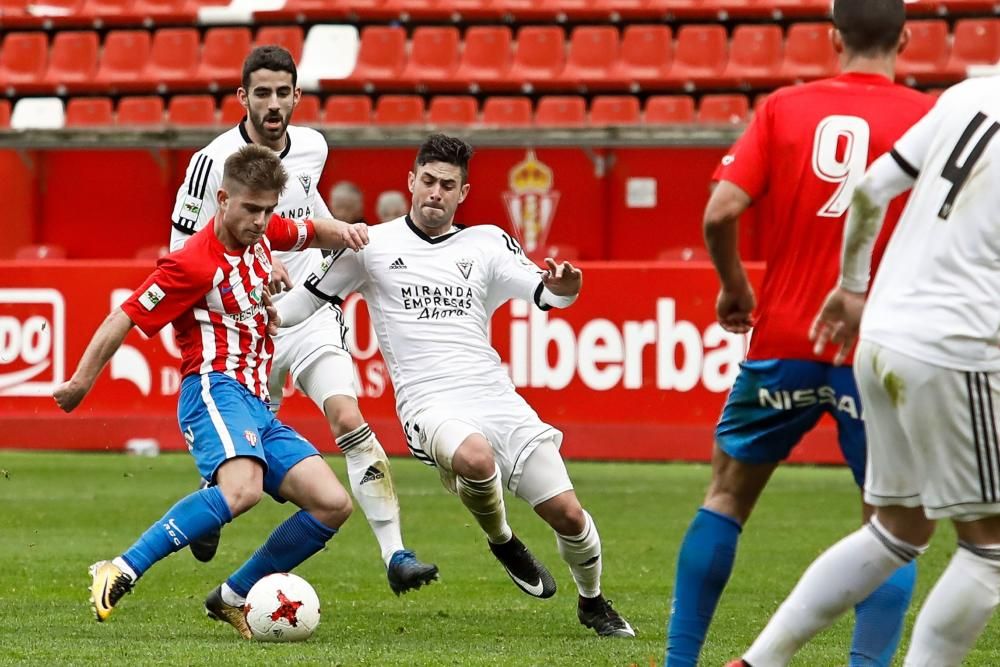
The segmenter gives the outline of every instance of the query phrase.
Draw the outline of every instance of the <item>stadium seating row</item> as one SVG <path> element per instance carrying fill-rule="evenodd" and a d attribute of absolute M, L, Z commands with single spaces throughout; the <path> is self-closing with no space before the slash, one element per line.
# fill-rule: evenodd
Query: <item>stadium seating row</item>
<path fill-rule="evenodd" d="M 588 111 L 586 99 L 580 96 L 542 96 L 534 110 L 530 98 L 517 96 L 487 97 L 481 109 L 473 96 L 435 96 L 427 106 L 422 97 L 414 95 L 383 95 L 374 105 L 367 95 L 331 95 L 322 106 L 318 96 L 304 95 L 295 113 L 295 122 L 314 125 L 409 125 L 509 127 L 566 127 L 648 125 L 683 123 L 729 124 L 746 122 L 750 111 L 750 100 L 744 95 L 704 95 L 697 106 L 694 97 L 683 95 L 662 95 L 649 97 L 643 109 L 639 98 L 629 95 L 595 96 Z M 71 98 L 65 108 L 56 98 L 29 98 L 19 101 L 12 111 L 9 101 L 0 99 L 0 127 L 39 127 L 154 126 L 166 123 L 175 126 L 232 126 L 245 115 L 235 95 L 225 98 L 219 110 L 211 95 L 177 95 L 166 106 L 160 96 L 123 97 L 115 108 L 110 97 Z"/>
<path fill-rule="evenodd" d="M 344 20 L 359 22 L 495 21 L 503 19 L 517 23 L 537 21 L 621 21 L 677 19 L 714 19 L 777 17 L 824 17 L 829 9 L 829 0 L 548 0 L 541 2 L 534 0 L 0 0 L 0 15 L 8 25 L 21 26 L 192 25 L 196 23 L 305 22 Z M 998 8 L 994 0 L 916 0 L 908 7 L 911 14 L 955 14 L 993 12 Z"/>
<path fill-rule="evenodd" d="M 786 33 L 777 25 L 739 25 L 729 37 L 722 25 L 686 25 L 675 34 L 665 25 L 629 25 L 620 33 L 614 26 L 581 26 L 573 29 L 567 42 L 561 26 L 525 26 L 515 35 L 505 26 L 470 27 L 462 38 L 458 28 L 425 26 L 414 29 L 411 41 L 400 26 L 369 26 L 361 32 L 359 45 L 336 58 L 329 54 L 330 67 L 350 75 L 320 79 L 321 88 L 333 91 L 399 91 L 428 90 L 439 92 L 625 91 L 712 88 L 763 88 L 833 75 L 838 61 L 828 41 L 828 23 L 796 23 Z M 306 46 L 300 28 L 262 27 L 254 38 L 249 27 L 207 29 L 203 40 L 194 28 L 166 28 L 155 31 L 110 31 L 101 46 L 96 31 L 64 31 L 56 34 L 50 46 L 44 32 L 11 32 L 4 38 L 0 55 L 0 86 L 10 94 L 216 90 L 238 86 L 242 59 L 254 42 L 286 45 L 298 60 Z M 1000 19 L 957 20 L 952 37 L 944 20 L 910 21 L 911 43 L 898 62 L 899 77 L 912 83 L 943 83 L 963 78 L 969 65 L 1000 62 Z"/>

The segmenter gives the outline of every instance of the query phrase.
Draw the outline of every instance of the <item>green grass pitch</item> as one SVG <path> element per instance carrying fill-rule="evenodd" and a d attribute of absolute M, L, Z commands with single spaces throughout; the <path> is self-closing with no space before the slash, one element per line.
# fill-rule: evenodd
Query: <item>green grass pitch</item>
<path fill-rule="evenodd" d="M 421 557 L 439 564 L 441 581 L 398 599 L 388 589 L 374 539 L 359 510 L 323 552 L 297 570 L 315 586 L 323 604 L 323 620 L 316 635 L 305 644 L 268 645 L 240 641 L 230 627 L 207 620 L 201 607 L 204 596 L 241 562 L 291 510 L 267 499 L 224 531 L 222 547 L 212 564 L 198 564 L 185 549 L 155 566 L 104 625 L 94 622 L 87 603 L 88 564 L 118 554 L 196 482 L 195 469 L 187 455 L 173 454 L 150 458 L 89 454 L 1 452 L 0 458 L 0 664 L 245 665 L 615 665 L 662 665 L 666 616 L 677 546 L 709 479 L 706 465 L 574 463 L 569 466 L 580 496 L 598 524 L 604 544 L 604 591 L 639 631 L 637 640 L 602 640 L 578 624 L 575 615 L 575 589 L 548 528 L 517 499 L 508 500 L 512 526 L 555 575 L 561 589 L 552 600 L 535 600 L 516 590 L 487 549 L 483 538 L 457 500 L 442 489 L 435 472 L 410 459 L 393 459 L 393 469 L 402 504 L 404 536 Z M 703 654 L 703 665 L 720 666 L 746 648 L 807 565 L 821 550 L 858 525 L 857 493 L 845 469 L 786 467 L 777 473 L 741 540 L 735 573 L 722 600 Z M 813 641 L 800 655 L 795 665 L 844 665 L 851 628 L 849 617 Z M 930 553 L 922 559 L 916 602 L 920 602 L 954 550 L 952 529 L 942 525 Z M 994 618 L 967 665 L 1000 665 L 1000 624 Z M 330 457 L 339 477 L 345 480 L 342 458 Z M 907 618 L 912 627 L 916 604 Z"/>

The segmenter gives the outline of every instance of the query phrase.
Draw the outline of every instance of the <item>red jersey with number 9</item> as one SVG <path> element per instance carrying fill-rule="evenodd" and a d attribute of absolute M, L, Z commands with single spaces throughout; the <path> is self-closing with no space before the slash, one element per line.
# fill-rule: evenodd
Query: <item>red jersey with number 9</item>
<path fill-rule="evenodd" d="M 738 140 L 715 173 L 715 179 L 729 181 L 742 189 L 752 198 L 767 265 L 758 301 L 748 359 L 799 359 L 831 361 L 835 350 L 830 349 L 821 357 L 814 356 L 807 331 L 828 292 L 838 283 L 843 226 L 853 191 L 872 161 L 892 149 L 894 143 L 934 105 L 931 97 L 874 74 L 845 73 L 834 78 L 778 89 L 764 101 L 744 135 Z M 876 247 L 873 271 L 903 207 L 902 197 L 892 205 Z"/>

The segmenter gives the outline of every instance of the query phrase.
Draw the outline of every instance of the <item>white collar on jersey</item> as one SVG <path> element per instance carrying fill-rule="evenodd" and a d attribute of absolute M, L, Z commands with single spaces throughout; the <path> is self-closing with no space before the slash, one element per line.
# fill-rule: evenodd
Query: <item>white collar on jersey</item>
<path fill-rule="evenodd" d="M 241 135 L 247 144 L 251 144 L 254 143 L 248 133 L 245 125 L 248 119 L 244 118 L 240 122 L 238 126 Z M 279 156 L 280 159 L 284 159 L 290 151 L 291 145 L 291 137 L 286 128 L 285 136 L 286 140 L 286 144 Z"/>

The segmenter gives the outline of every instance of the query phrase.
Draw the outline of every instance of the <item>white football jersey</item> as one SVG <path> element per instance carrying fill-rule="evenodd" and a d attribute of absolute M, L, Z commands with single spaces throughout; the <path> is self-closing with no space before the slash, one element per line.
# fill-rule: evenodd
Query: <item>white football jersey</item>
<path fill-rule="evenodd" d="M 518 243 L 500 228 L 490 225 L 461 228 L 440 237 L 428 237 L 406 216 L 369 228 L 369 244 L 361 252 L 341 251 L 325 259 L 322 271 L 306 280 L 306 288 L 320 299 L 335 300 L 358 290 L 367 302 L 372 323 L 395 390 L 398 412 L 452 395 L 490 397 L 514 390 L 498 354 L 490 344 L 490 319 L 495 309 L 513 297 L 533 301 L 543 309 L 549 308 L 542 299 L 541 269 L 525 257 Z"/>
<path fill-rule="evenodd" d="M 908 204 L 891 238 L 871 290 L 861 327 L 861 336 L 931 364 L 968 371 L 1000 371 L 1000 155 L 1000 77 L 966 80 L 945 92 L 931 112 L 900 139 L 891 154 L 901 168 L 916 179 Z"/>
<path fill-rule="evenodd" d="M 188 166 L 186 176 L 178 191 L 172 217 L 170 251 L 179 249 L 192 234 L 205 226 L 217 210 L 217 192 L 221 183 L 225 159 L 252 141 L 245 129 L 245 121 L 219 136 L 204 148 L 193 155 Z M 288 141 L 280 156 L 289 178 L 285 189 L 280 198 L 276 214 L 298 221 L 315 217 L 332 217 L 318 189 L 328 152 L 328 146 L 322 134 L 311 128 L 289 125 L 287 129 Z M 300 252 L 277 252 L 273 255 L 280 259 L 287 269 L 294 284 L 300 284 L 322 262 L 322 252 L 317 249 L 307 249 Z"/>

